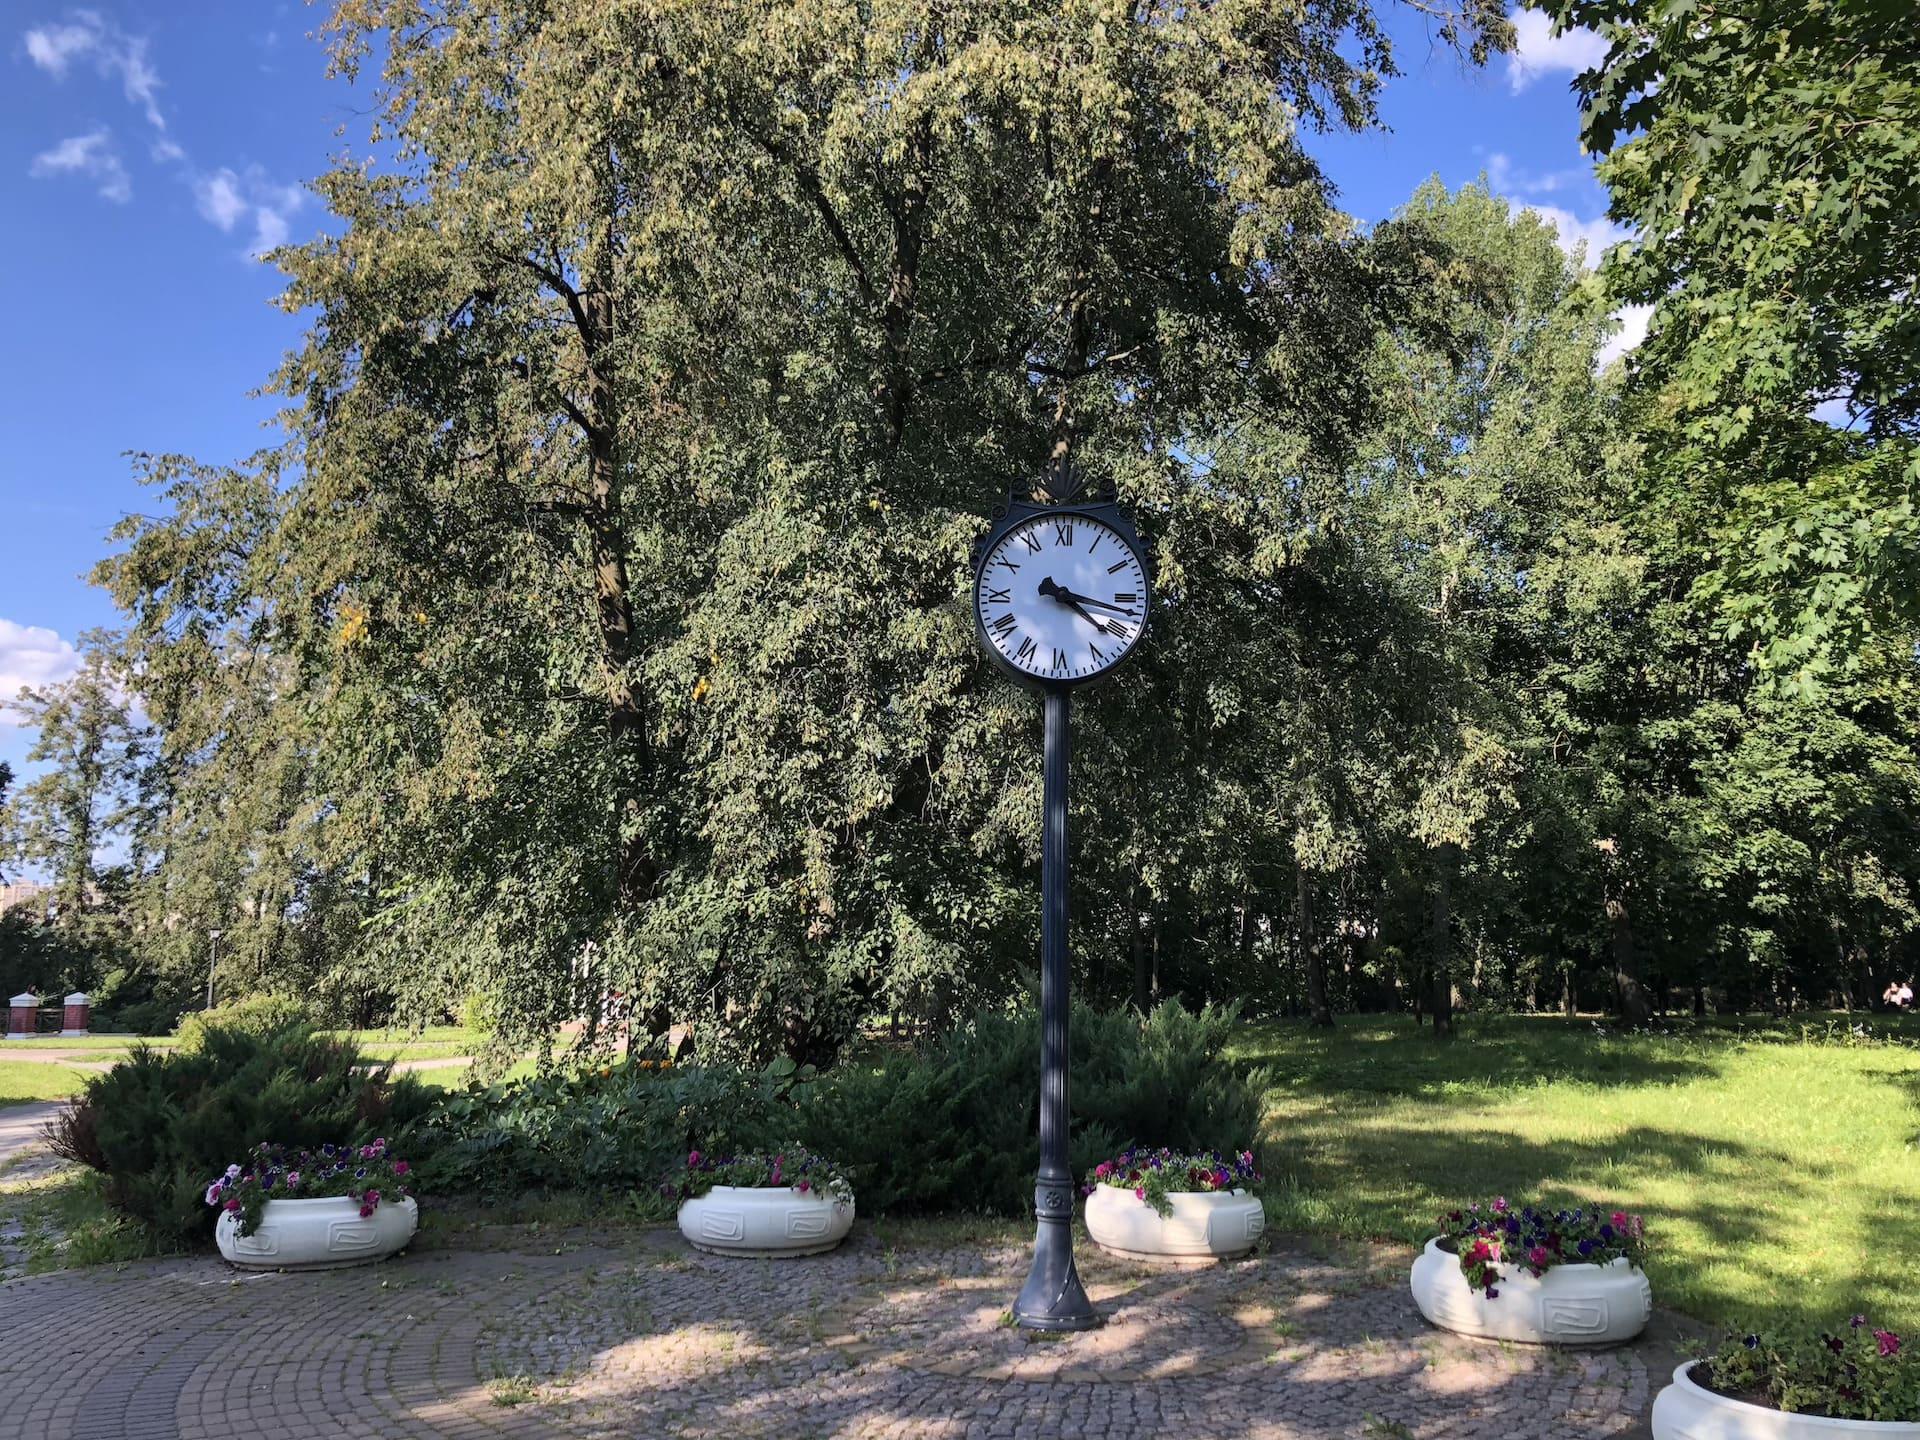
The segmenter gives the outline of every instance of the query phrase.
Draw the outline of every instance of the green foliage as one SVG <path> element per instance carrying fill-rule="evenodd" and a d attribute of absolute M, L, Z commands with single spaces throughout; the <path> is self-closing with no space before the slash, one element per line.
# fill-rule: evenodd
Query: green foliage
<path fill-rule="evenodd" d="M 1613 252 L 1605 276 L 1614 297 L 1656 307 L 1635 367 L 1671 421 L 1651 427 L 1657 464 L 1674 491 L 1694 490 L 1704 518 L 1726 520 L 1711 593 L 1730 633 L 1754 646 L 1760 665 L 1802 691 L 1850 668 L 1853 652 L 1889 625 L 1912 626 L 1920 562 L 1920 327 L 1911 298 L 1920 240 L 1920 72 L 1909 7 L 1883 0 L 1757 0 L 1706 9 L 1688 0 L 1552 0 L 1544 6 L 1562 23 L 1595 27 L 1611 45 L 1603 62 L 1580 79 L 1585 148 L 1601 156 L 1615 216 L 1636 227 L 1637 243 Z M 1819 403 L 1845 409 L 1854 433 L 1837 437 L 1806 418 Z"/>
<path fill-rule="evenodd" d="M 660 1188 L 696 1148 L 719 1155 L 747 1151 L 777 1135 L 785 1078 L 719 1067 L 686 1066 L 657 1068 L 650 1062 L 629 1062 L 516 1080 L 490 1088 L 472 1084 L 439 1100 L 426 1120 L 421 1141 L 428 1152 L 421 1183 L 428 1190 L 469 1193 L 493 1200 L 530 1191 L 628 1192 L 644 1213 L 670 1214 L 671 1203 Z"/>
<path fill-rule="evenodd" d="M 1030 1213 L 1038 1155 L 1039 1022 L 1036 1011 L 985 1015 L 920 1051 L 887 1056 L 874 1065 L 851 1062 L 828 1074 L 801 1102 L 800 1131 L 812 1148 L 848 1166 L 865 1213 Z M 1069 1151 L 1072 1174 L 1082 1174 L 1130 1140 L 1196 1151 L 1243 1149 L 1260 1130 L 1263 1081 L 1220 1058 L 1238 1011 L 1231 1007 L 1189 1013 L 1173 1001 L 1145 1021 L 1124 1013 L 1104 1015 L 1077 1005 L 1072 1022 L 1073 1095 Z"/>
<path fill-rule="evenodd" d="M 268 1039 L 285 1033 L 310 1031 L 315 1028 L 313 1015 L 306 1003 L 296 997 L 265 994 L 251 996 L 206 1010 L 190 1013 L 180 1021 L 177 1032 L 178 1049 L 195 1053 L 206 1048 L 210 1036 L 217 1032 L 237 1032 Z"/>
<path fill-rule="evenodd" d="M 141 1222 L 164 1244 L 205 1243 L 216 1218 L 203 1202 L 208 1179 L 247 1156 L 264 1139 L 313 1149 L 327 1143 L 359 1142 L 402 1133 L 428 1109 L 424 1092 L 407 1078 L 392 1078 L 385 1067 L 365 1067 L 352 1044 L 295 1029 L 266 1034 L 207 1026 L 194 1050 L 158 1051 L 139 1045 L 107 1073 L 94 1077 L 57 1123 L 55 1151 L 102 1174 L 106 1197 L 115 1208 Z"/>
<path fill-rule="evenodd" d="M 1834 1418 L 1892 1422 L 1920 1423 L 1920 1346 L 1908 1345 L 1900 1335 L 1874 1325 L 1866 1316 L 1855 1316 L 1844 1326 L 1815 1335 L 1797 1335 L 1785 1339 L 1758 1333 L 1730 1338 L 1707 1359 L 1705 1373 L 1696 1377 L 1720 1393 L 1787 1411 Z"/>

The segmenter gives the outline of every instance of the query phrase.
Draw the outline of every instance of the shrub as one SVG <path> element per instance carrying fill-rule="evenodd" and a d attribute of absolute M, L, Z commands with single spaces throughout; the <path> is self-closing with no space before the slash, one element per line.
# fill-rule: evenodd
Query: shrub
<path fill-rule="evenodd" d="M 421 1168 L 423 1187 L 496 1199 L 530 1190 L 632 1190 L 644 1211 L 665 1214 L 672 1206 L 660 1192 L 660 1181 L 695 1149 L 718 1153 L 746 1150 L 773 1137 L 792 1067 L 783 1076 L 709 1067 L 685 1067 L 645 1060 L 532 1077 L 491 1087 L 471 1085 L 444 1098 L 428 1116 L 423 1140 L 433 1153 Z"/>
<path fill-rule="evenodd" d="M 143 1036 L 162 1036 L 171 1034 L 181 1019 L 182 1007 L 178 1002 L 162 999 L 150 999 L 95 1011 L 94 1025 L 100 1030 L 122 1032 Z"/>
<path fill-rule="evenodd" d="M 961 1211 L 1017 1215 L 1030 1212 L 1038 1154 L 1039 1018 L 1029 1011 L 1014 1015 L 983 1015 L 921 1052 L 895 1055 L 868 1066 L 847 1065 L 813 1085 L 801 1102 L 800 1134 L 817 1151 L 834 1155 L 851 1169 L 862 1204 L 870 1213 Z M 1072 1021 L 1072 1097 L 1069 1157 L 1072 1173 L 1084 1174 L 1098 1161 L 1133 1141 L 1194 1151 L 1237 1148 L 1257 1133 L 1263 1109 L 1262 1077 L 1241 1071 L 1220 1058 L 1238 1009 L 1209 1007 L 1196 1014 L 1170 1002 L 1146 1019 L 1076 1007 Z"/>
<path fill-rule="evenodd" d="M 100 1172 L 108 1203 L 145 1224 L 163 1244 L 203 1243 L 211 1234 L 213 1218 L 202 1203 L 208 1178 L 265 1140 L 309 1146 L 402 1133 L 425 1114 L 431 1097 L 416 1081 L 392 1078 L 388 1066 L 364 1067 L 353 1044 L 297 1029 L 267 1035 L 212 1025 L 203 1027 L 195 1047 L 162 1052 L 138 1045 L 116 1067 L 93 1079 L 55 1123 L 54 1148 L 61 1155 Z"/>
<path fill-rule="evenodd" d="M 246 1033 L 262 1037 L 315 1028 L 315 1017 L 307 1005 L 297 998 L 273 995 L 255 995 L 211 1009 L 188 1014 L 180 1021 L 177 1032 L 180 1049 L 194 1051 L 203 1048 L 208 1030 L 213 1029 Z"/>
<path fill-rule="evenodd" d="M 1876 1326 L 1862 1314 L 1834 1333 L 1783 1339 L 1757 1334 L 1731 1339 L 1706 1361 L 1706 1374 L 1693 1377 L 1725 1396 L 1782 1410 L 1839 1419 L 1920 1422 L 1920 1355 L 1897 1334 Z"/>

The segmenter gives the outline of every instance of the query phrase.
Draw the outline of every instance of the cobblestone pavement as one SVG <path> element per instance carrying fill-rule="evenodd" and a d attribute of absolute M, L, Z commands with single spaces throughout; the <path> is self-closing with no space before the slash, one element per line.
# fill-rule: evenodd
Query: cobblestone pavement
<path fill-rule="evenodd" d="M 532 1247 L 533 1232 L 517 1232 L 504 1248 L 431 1250 L 367 1269 L 242 1276 L 207 1258 L 56 1273 L 0 1284 L 0 1436 L 8 1440 L 226 1440 L 320 1440 L 333 1437 L 832 1437 L 836 1440 L 1179 1436 L 1288 1440 L 1489 1437 L 1571 1440 L 1636 1433 L 1649 1403 L 1649 1366 L 1634 1348 L 1585 1355 L 1467 1340 L 1427 1328 L 1405 1292 L 1405 1254 L 1379 1249 L 1335 1260 L 1285 1248 L 1235 1265 L 1200 1271 L 1155 1271 L 1082 1252 L 1083 1277 L 1109 1325 L 1086 1335 L 1040 1341 L 1006 1326 L 1002 1316 L 1026 1269 L 1021 1246 L 890 1249 L 865 1233 L 833 1255 L 781 1262 L 726 1260 L 692 1253 L 669 1231 L 609 1244 Z"/>

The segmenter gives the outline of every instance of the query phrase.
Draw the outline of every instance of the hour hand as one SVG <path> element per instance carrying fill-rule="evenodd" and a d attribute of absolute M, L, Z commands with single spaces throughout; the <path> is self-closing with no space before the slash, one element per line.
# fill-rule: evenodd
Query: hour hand
<path fill-rule="evenodd" d="M 1082 597 L 1077 596 L 1071 590 L 1056 584 L 1049 576 L 1040 581 L 1038 591 L 1041 595 L 1050 597 L 1068 606 L 1097 629 L 1105 628 L 1081 603 Z"/>

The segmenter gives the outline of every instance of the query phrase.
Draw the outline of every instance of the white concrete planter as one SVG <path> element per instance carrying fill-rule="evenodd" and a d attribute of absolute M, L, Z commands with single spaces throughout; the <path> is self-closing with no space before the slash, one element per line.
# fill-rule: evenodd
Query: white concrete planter
<path fill-rule="evenodd" d="M 1920 1440 L 1920 1423 L 1825 1418 L 1785 1412 L 1721 1396 L 1692 1381 L 1689 1374 L 1695 1362 L 1686 1362 L 1674 1370 L 1672 1384 L 1662 1390 L 1653 1405 L 1651 1424 L 1655 1440 L 1840 1440 L 1844 1437 L 1856 1437 L 1860 1440 Z"/>
<path fill-rule="evenodd" d="M 360 1217 L 358 1200 L 344 1196 L 267 1201 L 260 1222 L 251 1235 L 240 1235 L 238 1215 L 222 1212 L 216 1225 L 215 1240 L 222 1255 L 229 1263 L 244 1269 L 279 1270 L 321 1269 L 364 1264 L 383 1259 L 404 1247 L 415 1233 L 419 1212 L 413 1198 L 383 1199 L 369 1218 Z"/>
<path fill-rule="evenodd" d="M 1455 1253 L 1442 1249 L 1436 1236 L 1413 1263 L 1410 1286 L 1419 1311 L 1433 1324 L 1462 1334 L 1527 1343 L 1573 1346 L 1607 1346 L 1629 1341 L 1640 1333 L 1651 1317 L 1652 1293 L 1647 1277 L 1622 1257 L 1605 1265 L 1571 1264 L 1555 1266 L 1538 1279 L 1519 1267 L 1502 1264 L 1496 1299 L 1469 1288 Z"/>
<path fill-rule="evenodd" d="M 855 1217 L 855 1204 L 814 1190 L 806 1193 L 787 1187 L 747 1187 L 715 1186 L 705 1194 L 683 1201 L 677 1214 L 681 1234 L 698 1250 L 721 1255 L 757 1257 L 804 1256 L 832 1250 L 848 1235 Z"/>
<path fill-rule="evenodd" d="M 1090 1237 L 1107 1252 L 1134 1260 L 1195 1265 L 1244 1255 L 1254 1247 L 1264 1229 L 1264 1209 L 1259 1199 L 1243 1190 L 1220 1192 L 1174 1192 L 1168 1195 L 1172 1213 L 1164 1217 L 1129 1190 L 1098 1184 L 1085 1202 L 1085 1220 Z"/>

